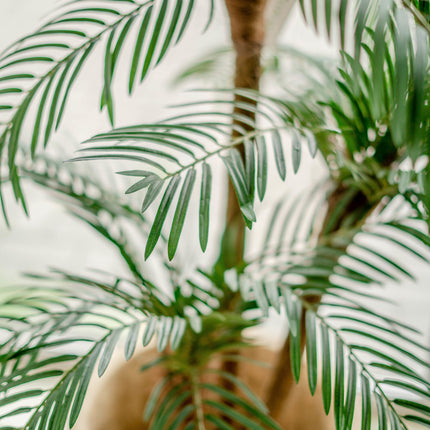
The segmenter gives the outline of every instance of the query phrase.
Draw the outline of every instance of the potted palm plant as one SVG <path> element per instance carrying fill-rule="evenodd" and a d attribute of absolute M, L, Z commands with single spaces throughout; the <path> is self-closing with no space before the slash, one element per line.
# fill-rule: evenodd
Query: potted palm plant
<path fill-rule="evenodd" d="M 234 88 L 196 92 L 171 116 L 158 121 L 116 127 L 112 83 L 120 63 L 128 63 L 128 87 L 130 94 L 163 61 L 193 23 L 194 0 L 75 0 L 64 3 L 42 27 L 8 47 L 0 56 L 1 196 L 4 219 L 9 222 L 5 192 L 8 186 L 26 212 L 25 181 L 53 191 L 72 215 L 83 221 L 114 246 L 128 271 L 127 277 L 97 272 L 89 274 L 52 270 L 49 275 L 29 274 L 26 287 L 2 288 L 0 297 L 1 343 L 1 429 L 63 429 L 75 426 L 93 373 L 104 376 L 116 348 L 122 346 L 125 360 L 131 360 L 138 343 L 148 346 L 153 338 L 158 352 L 147 352 L 132 378 L 143 385 L 134 426 L 129 422 L 131 406 L 123 403 L 123 420 L 109 420 L 101 428 L 206 429 L 293 429 L 292 417 L 284 412 L 295 401 L 295 385 L 305 372 L 310 394 L 320 391 L 321 403 L 336 429 L 367 428 L 406 429 L 415 424 L 430 427 L 428 349 L 409 322 L 383 313 L 379 304 L 391 294 L 377 287 L 413 276 L 411 265 L 402 262 L 404 254 L 427 263 L 430 241 L 427 232 L 429 201 L 429 32 L 427 1 L 298 1 L 307 22 L 339 43 L 339 62 L 334 69 L 291 49 L 275 46 L 263 62 L 266 0 L 225 0 L 235 55 Z M 100 107 L 107 112 L 113 128 L 88 138 L 71 164 L 42 153 L 66 117 L 66 104 L 83 67 L 101 44 L 103 51 L 103 87 Z M 249 252 L 246 240 L 259 215 L 257 200 L 265 207 L 272 177 L 287 178 L 287 169 L 297 173 L 306 152 L 324 164 L 325 181 L 292 199 L 287 179 L 284 198 L 273 206 L 262 241 Z M 266 370 L 257 370 L 255 358 L 265 361 L 269 353 L 251 345 L 245 333 L 266 320 L 271 310 L 286 315 L 287 339 Z M 185 274 L 174 258 L 184 239 L 184 224 L 194 213 L 201 250 L 216 249 L 218 258 Z M 119 194 L 81 167 L 102 160 L 113 162 L 119 176 L 128 183 Z M 209 240 L 209 226 L 223 215 L 220 205 L 211 204 L 212 191 L 226 171 L 229 177 L 223 233 L 219 241 Z M 283 84 L 285 58 L 294 63 L 300 60 L 302 77 L 300 89 Z M 190 68 L 183 76 L 194 78 L 215 66 L 226 50 Z M 274 95 L 259 89 L 263 68 L 276 88 Z M 272 2 L 274 16 L 286 16 L 293 2 Z M 208 0 L 208 26 L 213 19 L 215 3 Z M 27 140 L 22 137 L 25 126 L 31 131 Z M 157 265 L 154 277 L 147 267 Z"/>

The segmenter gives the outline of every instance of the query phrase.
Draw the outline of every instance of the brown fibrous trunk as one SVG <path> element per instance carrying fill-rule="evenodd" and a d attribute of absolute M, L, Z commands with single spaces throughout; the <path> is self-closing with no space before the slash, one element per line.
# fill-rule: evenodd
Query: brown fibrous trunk
<path fill-rule="evenodd" d="M 258 90 L 261 73 L 261 66 L 260 62 L 261 54 L 264 43 L 264 12 L 267 0 L 225 0 L 230 19 L 231 36 L 236 54 L 234 85 L 236 89 L 245 89 Z M 245 235 L 245 225 L 236 196 L 232 183 L 229 182 L 226 221 L 226 226 L 223 241 L 234 248 L 227 253 L 233 257 L 228 259 L 227 266 L 236 267 L 243 263 Z M 237 125 L 245 132 L 252 131 L 253 127 L 234 118 L 233 123 L 232 139 L 239 137 L 241 133 L 238 129 Z M 238 374 L 238 362 L 226 360 L 223 366 L 223 370 L 232 374 Z M 251 120 L 251 124 L 255 122 L 255 115 L 248 110 L 244 110 L 236 105 L 233 113 L 238 114 Z M 235 93 L 235 102 L 245 101 L 250 104 L 250 100 Z M 223 380 L 224 387 L 229 390 L 234 390 L 234 385 L 229 381 Z M 244 160 L 244 145 L 240 144 L 238 150 Z"/>

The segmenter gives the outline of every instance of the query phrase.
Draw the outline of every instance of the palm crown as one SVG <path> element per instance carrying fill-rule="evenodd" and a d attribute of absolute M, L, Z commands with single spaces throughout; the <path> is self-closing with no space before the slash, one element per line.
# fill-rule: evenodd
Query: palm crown
<path fill-rule="evenodd" d="M 123 339 L 125 360 L 131 359 L 138 342 L 148 345 L 154 337 L 161 357 L 147 366 L 165 366 L 166 376 L 155 389 L 144 414 L 154 429 L 279 428 L 276 420 L 282 398 L 276 399 L 276 390 L 287 381 L 288 372 L 298 382 L 305 349 L 310 392 L 314 394 L 320 374 L 325 412 L 333 410 L 336 429 L 350 429 L 354 420 L 361 422 L 361 429 L 370 429 L 372 410 L 377 410 L 378 428 L 406 429 L 410 422 L 430 427 L 427 347 L 420 344 L 418 332 L 404 322 L 378 312 L 379 291 L 373 290 L 388 281 L 414 277 L 411 269 L 380 247 L 383 241 L 398 251 L 427 262 L 429 194 L 429 45 L 428 2 L 383 0 L 298 1 L 308 24 L 338 41 L 341 49 L 337 70 L 290 49 L 275 46 L 265 71 L 282 78 L 282 58 L 306 62 L 302 89 L 279 88 L 275 96 L 258 91 L 258 85 L 237 85 L 236 89 L 201 90 L 177 109 L 177 115 L 158 121 L 116 128 L 112 84 L 119 61 L 129 64 L 128 85 L 129 93 L 163 61 L 193 23 L 194 0 L 76 0 L 63 4 L 41 28 L 10 46 L 0 56 L 0 151 L 2 158 L 2 191 L 10 185 L 18 202 L 27 210 L 22 183 L 28 180 L 57 193 L 70 213 L 92 227 L 116 247 L 130 273 L 127 279 L 97 272 L 92 277 L 57 270 L 46 276 L 31 275 L 25 288 L 2 288 L 0 299 L 1 342 L 0 369 L 4 429 L 62 429 L 76 424 L 93 370 L 101 377 L 108 367 L 115 348 Z M 89 138 L 71 164 L 41 154 L 66 116 L 67 100 L 82 69 L 95 50 L 104 49 L 101 109 L 105 109 L 114 128 Z M 239 363 L 241 349 L 248 347 L 243 331 L 264 321 L 270 309 L 287 314 L 289 334 L 265 406 L 240 380 L 231 365 L 216 371 L 220 381 L 207 383 L 208 363 L 217 354 L 227 363 Z M 198 268 L 185 278 L 171 261 L 176 255 L 189 207 L 197 203 L 200 250 L 216 245 L 208 240 L 215 209 L 211 203 L 216 159 L 222 162 L 231 184 L 226 225 L 218 259 L 208 268 Z M 322 155 L 328 173 L 326 182 L 297 198 L 282 199 L 274 208 L 261 246 L 249 259 L 243 256 L 244 233 L 256 222 L 255 200 L 265 201 L 269 172 L 285 181 L 290 162 L 295 173 L 300 167 L 303 150 Z M 129 199 L 110 190 L 94 176 L 78 168 L 82 161 L 119 160 Z M 146 274 L 144 260 L 159 258 L 171 282 L 169 291 Z M 194 78 L 215 68 L 225 49 L 187 70 L 183 77 Z M 63 354 L 58 346 L 84 344 L 83 354 Z M 227 1 L 237 54 L 239 50 L 234 35 L 234 1 Z M 208 0 L 208 18 L 203 27 L 211 25 L 215 4 Z M 356 393 L 361 393 L 361 417 L 355 415 Z M 32 129 L 30 141 L 21 139 L 23 127 Z M 8 222 L 4 192 L 0 192 L 4 218 Z M 202 395 L 209 390 L 215 399 Z M 138 245 L 145 243 L 143 255 Z"/>

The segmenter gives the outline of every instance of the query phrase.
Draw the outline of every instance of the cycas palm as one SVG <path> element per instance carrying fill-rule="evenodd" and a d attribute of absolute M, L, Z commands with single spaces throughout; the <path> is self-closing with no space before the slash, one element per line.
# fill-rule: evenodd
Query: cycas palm
<path fill-rule="evenodd" d="M 252 82 L 244 88 L 199 93 L 199 99 L 178 107 L 178 115 L 161 121 L 116 128 L 89 138 L 73 162 L 114 159 L 130 166 L 118 173 L 133 180 L 124 191 L 129 194 L 145 191 L 141 209 L 73 168 L 74 164 L 63 165 L 39 154 L 64 117 L 68 96 L 85 62 L 99 43 L 104 46 L 104 84 L 100 102 L 114 125 L 114 106 L 111 86 L 115 70 L 127 42 L 132 45 L 129 72 L 129 93 L 166 55 L 169 48 L 179 42 L 192 20 L 194 1 L 75 0 L 64 5 L 45 26 L 6 49 L 0 59 L 0 92 L 8 101 L 0 102 L 1 122 L 2 187 L 10 181 L 16 198 L 25 206 L 21 177 L 57 193 L 72 214 L 87 223 L 116 247 L 129 270 L 130 280 L 99 273 L 87 276 L 58 271 L 49 276 L 33 276 L 21 290 L 1 290 L 1 405 L 5 421 L 21 415 L 27 422 L 21 427 L 5 424 L 4 428 L 61 429 L 76 422 L 93 369 L 103 376 L 121 336 L 125 336 L 124 358 L 131 358 L 139 338 L 146 346 L 154 336 L 161 356 L 147 367 L 164 366 L 166 373 L 146 406 L 146 416 L 154 429 L 179 428 L 279 428 L 275 422 L 293 384 L 300 377 L 302 356 L 305 348 L 310 391 L 314 394 L 320 373 L 325 412 L 334 411 L 336 429 L 351 429 L 357 392 L 362 392 L 361 428 L 371 427 L 371 413 L 376 404 L 379 428 L 406 429 L 408 421 L 430 427 L 430 384 L 423 375 L 428 369 L 427 348 L 419 344 L 416 331 L 403 322 L 376 311 L 381 296 L 372 290 L 386 282 L 414 276 L 410 268 L 381 249 L 380 241 L 425 262 L 430 240 L 424 229 L 430 207 L 428 161 L 429 115 L 428 26 L 426 2 L 392 1 L 298 1 L 306 18 L 319 30 L 337 27 L 342 51 L 338 69 L 323 74 L 322 82 L 309 75 L 304 92 L 278 92 L 276 98 L 258 92 L 258 61 L 254 65 Z M 166 271 L 177 271 L 168 262 L 175 256 L 192 196 L 198 194 L 200 247 L 206 251 L 211 218 L 212 160 L 221 159 L 230 178 L 228 217 L 219 259 L 208 269 L 197 269 L 182 282 L 172 275 L 169 292 L 146 276 L 143 258 L 150 259 L 157 244 Z M 249 229 L 256 220 L 254 200 L 265 198 L 271 164 L 284 181 L 289 162 L 297 173 L 301 163 L 303 142 L 313 157 L 319 152 L 327 163 L 328 182 L 295 200 L 283 200 L 275 207 L 263 243 L 249 260 L 243 256 L 245 224 Z M 247 347 L 242 331 L 261 322 L 271 309 L 287 313 L 289 334 L 274 371 L 266 407 L 236 376 L 241 349 Z M 82 355 L 50 355 L 51 348 L 76 343 L 87 345 Z M 234 40 L 240 58 L 236 17 L 242 1 L 228 1 Z M 207 379 L 209 361 L 217 354 L 224 354 L 224 366 L 216 371 L 220 381 Z M 20 136 L 25 123 L 30 123 L 33 135 L 22 151 Z M 265 2 L 255 2 L 256 23 L 260 21 Z M 48 379 L 52 387 L 42 391 L 35 383 Z M 290 50 L 278 49 L 276 56 L 297 54 Z M 33 64 L 41 65 L 41 74 L 30 73 Z M 353 39 L 352 49 L 344 51 L 349 36 Z M 209 25 L 215 5 L 209 1 Z M 186 76 L 205 69 L 196 65 Z M 174 215 L 169 229 L 165 227 L 169 214 Z M 395 386 L 399 394 L 393 397 L 388 389 Z M 147 216 L 149 207 L 155 208 L 155 217 Z M 29 106 L 39 103 L 33 117 Z M 352 15 L 353 29 L 347 24 Z"/>

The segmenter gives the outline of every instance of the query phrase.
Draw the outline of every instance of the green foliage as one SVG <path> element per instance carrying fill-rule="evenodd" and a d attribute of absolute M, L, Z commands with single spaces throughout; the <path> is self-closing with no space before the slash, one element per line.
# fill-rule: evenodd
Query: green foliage
<path fill-rule="evenodd" d="M 61 430 L 76 423 L 93 371 L 102 376 L 108 368 L 115 349 L 122 343 L 124 358 L 130 360 L 138 343 L 147 346 L 153 340 L 162 355 L 141 371 L 164 365 L 166 377 L 155 387 L 144 414 L 153 430 L 223 428 L 278 429 L 264 403 L 234 374 L 208 367 L 214 357 L 241 363 L 240 350 L 250 347 L 242 332 L 264 321 L 272 310 L 287 315 L 292 375 L 297 382 L 302 374 L 302 346 L 305 342 L 309 390 L 315 393 L 320 378 L 325 413 L 333 412 L 336 429 L 350 429 L 359 418 L 355 410 L 358 394 L 361 398 L 361 429 L 370 429 L 372 413 L 377 412 L 379 429 L 407 429 L 408 421 L 430 427 L 430 384 L 423 375 L 429 370 L 428 348 L 421 345 L 418 332 L 400 320 L 381 314 L 378 305 L 392 297 L 388 287 L 382 296 L 380 289 L 387 283 L 414 279 L 414 272 L 403 256 L 428 263 L 430 244 L 427 228 L 430 207 L 429 174 L 430 99 L 428 2 L 392 1 L 298 1 L 308 23 L 340 44 L 338 69 L 287 47 L 277 47 L 267 56 L 265 72 L 283 82 L 275 97 L 242 89 L 199 92 L 199 99 L 176 107 L 176 115 L 157 122 L 117 127 L 89 138 L 71 163 L 63 164 L 40 154 L 64 118 L 67 100 L 82 69 L 97 45 L 103 45 L 103 85 L 100 108 L 106 110 L 113 127 L 115 114 L 112 84 L 120 59 L 126 63 L 130 94 L 182 39 L 190 23 L 196 1 L 75 0 L 64 4 L 44 26 L 14 44 L 0 55 L 0 148 L 3 189 L 7 182 L 25 209 L 22 181 L 28 181 L 52 192 L 70 214 L 84 222 L 116 248 L 129 273 L 130 280 L 96 272 L 89 276 L 53 271 L 52 275 L 27 277 L 25 287 L 0 289 L 0 408 L 7 429 Z M 312 158 L 320 153 L 326 164 L 329 179 L 310 192 L 284 198 L 273 209 L 262 244 L 240 266 L 227 269 L 220 260 L 207 270 L 197 268 L 187 277 L 170 263 L 181 246 L 180 240 L 194 200 L 198 201 L 198 232 L 202 252 L 210 246 L 209 227 L 216 215 L 212 200 L 215 161 L 220 161 L 232 184 L 244 220 L 249 230 L 257 219 L 256 196 L 262 203 L 270 191 L 270 171 L 283 181 L 300 169 L 305 143 Z M 118 160 L 128 167 L 117 173 L 128 183 L 122 196 L 107 189 L 106 184 L 76 167 L 93 160 Z M 180 79 L 194 79 L 214 72 L 229 50 L 222 48 L 183 72 Z M 168 289 L 146 275 L 144 259 L 152 260 L 160 240 L 164 244 L 158 255 L 171 282 Z M 283 64 L 285 59 L 303 62 L 301 87 L 290 89 Z M 30 142 L 21 142 L 23 126 L 33 129 Z M 214 12 L 214 2 L 208 0 L 209 26 Z M 22 419 L 23 425 L 7 426 L 13 417 Z M 31 73 L 34 64 L 43 69 L 41 74 Z M 132 57 L 123 60 L 126 45 Z M 6 201 L 0 195 L 6 221 Z M 3 96 L 15 102 L 1 102 Z"/>
<path fill-rule="evenodd" d="M 14 166 L 22 129 L 29 114 L 30 105 L 38 104 L 36 117 L 29 119 L 33 130 L 31 142 L 31 152 L 33 156 L 40 145 L 47 146 L 53 133 L 61 124 L 70 92 L 82 69 L 95 47 L 106 39 L 104 66 L 104 85 L 101 97 L 101 109 L 106 107 L 112 124 L 114 123 L 114 109 L 113 96 L 111 87 L 118 61 L 128 39 L 134 40 L 135 48 L 130 62 L 129 89 L 131 94 L 137 79 L 140 83 L 147 75 L 150 69 L 160 63 L 170 48 L 181 40 L 189 23 L 195 0 L 173 2 L 168 0 L 162 2 L 151 0 L 142 3 L 131 0 L 109 0 L 99 1 L 96 8 L 90 0 L 76 0 L 67 3 L 59 9 L 54 17 L 33 33 L 17 41 L 2 53 L 0 64 L 0 81 L 7 85 L 0 94 L 12 94 L 23 95 L 12 104 L 0 105 L 1 111 L 10 112 L 9 117 L 1 124 L 0 145 L 0 156 L 8 160 L 9 175 L 12 181 L 15 196 L 26 207 L 18 175 Z M 41 66 L 44 71 L 38 74 L 28 73 L 32 65 Z M 139 27 L 138 36 L 133 35 L 132 27 Z M 167 29 L 167 34 L 161 40 L 160 35 L 163 29 Z M 171 5 L 175 3 L 175 11 L 170 15 Z M 145 43 L 145 36 L 148 32 L 148 43 Z"/>
<path fill-rule="evenodd" d="M 139 169 L 119 172 L 124 176 L 140 178 L 126 190 L 127 194 L 139 192 L 143 189 L 147 189 L 142 205 L 143 213 L 155 200 L 166 187 L 149 235 L 145 255 L 146 259 L 150 256 L 157 242 L 174 196 L 181 190 L 170 231 L 168 252 L 170 260 L 174 255 L 193 188 L 199 184 L 200 191 L 199 226 L 201 247 L 204 251 L 208 239 L 209 205 L 211 195 L 210 178 L 212 174 L 210 164 L 213 158 L 217 157 L 222 159 L 234 186 L 239 204 L 245 221 L 250 225 L 257 220 L 253 207 L 255 182 L 260 200 L 264 197 L 268 173 L 268 146 L 272 146 L 278 174 L 283 181 L 286 176 L 286 162 L 279 129 L 293 127 L 285 121 L 288 114 L 288 106 L 284 106 L 280 101 L 258 96 L 250 92 L 237 91 L 245 99 L 239 103 L 227 98 L 192 103 L 179 107 L 184 113 L 156 124 L 145 124 L 114 129 L 109 132 L 94 136 L 85 143 L 93 144 L 79 151 L 87 154 L 77 157 L 73 161 L 88 161 L 102 159 L 115 159 L 138 163 Z M 257 129 L 251 134 L 245 133 L 245 128 L 249 121 L 240 114 L 232 115 L 229 111 L 223 112 L 224 105 L 228 108 L 236 105 L 242 109 L 257 113 L 271 121 L 267 128 Z M 229 134 L 230 123 L 233 117 L 237 122 L 237 131 L 244 135 L 224 144 L 220 142 Z M 297 154 L 301 144 L 297 133 L 294 131 L 295 141 L 292 158 L 294 172 L 298 169 L 300 158 Z M 246 143 L 249 162 L 245 166 L 238 152 L 235 148 Z M 310 141 L 314 139 L 312 134 L 300 136 L 304 140 Z M 196 180 L 196 169 L 201 169 L 200 184 Z M 258 110 L 253 106 L 257 96 L 261 106 Z M 186 112 L 194 107 L 198 112 Z M 219 118 L 214 122 L 207 118 Z M 215 104 L 219 109 L 211 110 Z M 182 217 L 179 223 L 179 213 Z"/>
<path fill-rule="evenodd" d="M 430 366 L 425 357 L 430 349 L 413 340 L 417 333 L 414 329 L 369 307 L 367 303 L 373 300 L 375 307 L 381 298 L 362 287 L 383 285 L 384 280 L 400 282 L 405 276 L 412 276 L 409 269 L 381 251 L 380 239 L 391 242 L 397 249 L 397 254 L 408 253 L 418 258 L 425 258 L 419 250 L 421 245 L 429 244 L 428 237 L 411 224 L 413 217 L 386 219 L 393 211 L 389 204 L 377 217 L 372 217 L 360 227 L 338 229 L 330 235 L 326 235 L 320 245 L 312 246 L 312 238 L 309 234 L 297 240 L 296 234 L 301 228 L 308 231 L 314 227 L 303 225 L 303 218 L 294 214 L 302 209 L 293 202 L 288 205 L 285 219 L 276 211 L 270 225 L 272 231 L 281 230 L 293 232 L 293 236 L 285 243 L 272 243 L 277 235 L 272 234 L 267 245 L 267 252 L 250 264 L 243 276 L 247 279 L 240 283 L 248 285 L 246 292 L 241 291 L 245 300 L 254 300 L 262 311 L 270 305 L 280 313 L 280 301 L 289 320 L 291 340 L 291 358 L 296 379 L 300 378 L 300 314 L 306 311 L 307 359 L 308 375 L 310 390 L 314 392 L 318 372 L 322 371 L 322 389 L 324 405 L 328 413 L 333 400 L 336 428 L 350 428 L 355 405 L 354 398 L 360 378 L 363 407 L 362 428 L 368 428 L 372 394 L 378 406 L 378 413 L 381 420 L 390 420 L 392 428 L 407 428 L 405 419 L 428 424 L 428 419 L 413 414 L 420 411 L 403 399 L 418 392 L 424 403 L 430 394 L 427 380 L 422 375 Z M 260 279 L 255 283 L 260 273 L 279 274 L 279 281 Z M 401 388 L 403 397 L 392 398 L 386 391 L 391 387 Z M 410 240 L 401 242 L 397 242 L 395 232 L 400 230 L 410 236 Z M 397 411 L 396 404 L 411 409 L 405 417 Z M 282 234 L 281 239 L 289 238 L 290 234 Z M 384 372 L 383 378 L 379 374 L 382 368 Z M 262 290 L 265 297 L 260 298 Z M 261 307 L 262 299 L 266 304 Z M 330 375 L 335 375 L 334 382 Z"/>

